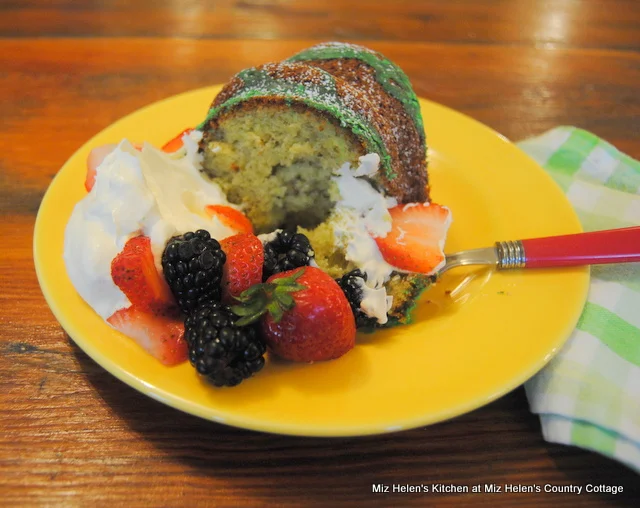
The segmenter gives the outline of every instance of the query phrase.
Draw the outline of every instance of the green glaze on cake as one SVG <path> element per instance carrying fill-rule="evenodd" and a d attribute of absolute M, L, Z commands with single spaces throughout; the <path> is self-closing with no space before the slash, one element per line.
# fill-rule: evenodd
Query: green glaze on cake
<path fill-rule="evenodd" d="M 353 44 L 334 42 L 320 44 L 304 50 L 289 58 L 288 61 L 295 62 L 304 62 L 316 60 L 345 59 L 356 59 L 365 63 L 374 69 L 377 81 L 387 93 L 399 101 L 415 123 L 418 133 L 424 143 L 424 127 L 418 99 L 406 74 L 395 64 L 381 54 L 360 46 Z"/>
<path fill-rule="evenodd" d="M 242 82 L 242 86 L 232 97 L 220 104 L 211 108 L 203 122 L 196 128 L 202 130 L 213 119 L 219 115 L 246 101 L 256 98 L 272 99 L 275 97 L 284 98 L 285 104 L 291 105 L 295 103 L 303 104 L 318 111 L 325 112 L 339 121 L 340 125 L 350 130 L 363 142 L 367 153 L 377 153 L 380 157 L 381 165 L 387 178 L 392 180 L 396 176 L 391 164 L 391 158 L 379 133 L 364 116 L 357 113 L 346 104 L 338 93 L 334 77 L 320 69 L 314 68 L 314 77 L 321 76 L 320 80 L 307 81 L 303 84 L 292 79 L 276 78 L 270 72 L 271 66 L 268 64 L 257 68 L 252 68 L 241 71 L 236 77 Z M 281 66 L 287 64 L 277 64 Z"/>
<path fill-rule="evenodd" d="M 381 327 L 388 328 L 400 325 L 404 325 L 412 323 L 413 319 L 413 312 L 422 294 L 435 283 L 437 277 L 418 274 L 403 274 L 395 273 L 385 285 L 388 293 L 393 295 L 395 300 L 401 300 L 401 302 L 395 302 L 393 308 L 390 313 L 388 322 Z"/>

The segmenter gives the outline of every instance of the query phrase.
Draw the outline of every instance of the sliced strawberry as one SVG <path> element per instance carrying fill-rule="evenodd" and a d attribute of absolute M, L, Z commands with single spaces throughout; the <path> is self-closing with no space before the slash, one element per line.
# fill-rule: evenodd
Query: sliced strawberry
<path fill-rule="evenodd" d="M 84 185 L 87 192 L 90 192 L 94 185 L 97 172 L 95 168 L 88 166 L 87 172 Z"/>
<path fill-rule="evenodd" d="M 156 268 L 151 248 L 150 238 L 143 236 L 137 236 L 127 241 L 124 248 L 113 260 L 111 264 L 111 273 L 113 281 L 125 294 L 133 305 L 144 311 L 156 311 L 175 306 L 175 301 L 167 284 Z"/>
<path fill-rule="evenodd" d="M 182 136 L 193 131 L 193 128 L 187 128 L 165 144 L 162 148 L 163 152 L 171 153 L 175 152 L 180 149 L 183 145 Z"/>
<path fill-rule="evenodd" d="M 178 314 L 168 314 L 145 312 L 133 304 L 131 307 L 117 311 L 106 320 L 115 328 L 135 340 L 139 345 L 164 365 L 176 365 L 186 360 L 188 356 L 188 348 L 184 336 L 184 323 Z"/>
<path fill-rule="evenodd" d="M 451 218 L 449 209 L 436 204 L 411 203 L 397 206 L 389 210 L 392 220 L 392 230 L 384 237 L 377 237 L 375 240 L 385 261 L 394 266 L 403 270 L 427 274 L 431 274 L 438 270 L 444 261 L 443 248 Z"/>
<path fill-rule="evenodd" d="M 207 205 L 205 208 L 205 212 L 211 217 L 216 216 L 224 225 L 241 233 L 253 233 L 253 226 L 249 219 L 244 214 L 238 210 L 229 206 L 221 205 Z"/>
<path fill-rule="evenodd" d="M 222 298 L 225 303 L 234 303 L 234 297 L 239 296 L 243 291 L 254 285 L 262 282 L 262 271 L 264 259 L 264 251 L 262 243 L 254 234 L 242 233 L 224 239 L 219 243 L 227 258 L 223 268 L 222 287 Z"/>
<path fill-rule="evenodd" d="M 97 173 L 97 167 L 101 164 L 108 154 L 112 152 L 117 146 L 116 144 L 108 144 L 99 146 L 91 150 L 87 159 L 87 172 L 84 185 L 87 192 L 90 192 L 93 187 Z"/>

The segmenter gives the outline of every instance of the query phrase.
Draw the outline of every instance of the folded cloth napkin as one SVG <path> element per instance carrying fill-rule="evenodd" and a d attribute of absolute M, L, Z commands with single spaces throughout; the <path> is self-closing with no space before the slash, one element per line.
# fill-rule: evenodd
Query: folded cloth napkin
<path fill-rule="evenodd" d="M 565 346 L 549 364 L 525 385 L 531 411 L 540 415 L 543 436 L 547 441 L 576 446 L 595 451 L 626 464 L 640 473 L 640 263 L 626 264 L 592 266 L 588 300 L 577 326 Z M 520 142 L 519 146 L 542 166 L 562 188 L 578 214 L 585 231 L 627 227 L 640 225 L 640 164 L 591 133 L 571 127 L 558 127 L 538 137 Z"/>

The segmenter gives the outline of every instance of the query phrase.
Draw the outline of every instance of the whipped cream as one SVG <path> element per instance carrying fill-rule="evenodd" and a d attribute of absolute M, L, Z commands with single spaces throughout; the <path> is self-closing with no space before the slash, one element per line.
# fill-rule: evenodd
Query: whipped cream
<path fill-rule="evenodd" d="M 263 245 L 276 239 L 278 233 L 282 232 L 282 229 L 277 229 L 269 233 L 265 233 L 258 235 L 258 239 L 260 240 Z"/>
<path fill-rule="evenodd" d="M 400 271 L 384 260 L 373 237 L 384 237 L 391 230 L 392 222 L 388 209 L 397 205 L 396 199 L 386 197 L 374 188 L 372 184 L 365 177 L 371 177 L 378 171 L 380 159 L 377 154 L 371 153 L 359 158 L 359 166 L 353 171 L 349 163 L 345 163 L 338 171 L 334 178 L 341 196 L 333 211 L 334 232 L 336 245 L 344 251 L 346 259 L 360 268 L 367 276 L 367 284 L 373 288 L 379 288 L 388 280 L 392 272 Z"/>
<path fill-rule="evenodd" d="M 387 295 L 385 287 L 375 288 L 370 288 L 362 278 L 356 278 L 356 282 L 361 290 L 362 292 L 362 298 L 360 308 L 367 316 L 375 318 L 379 324 L 385 324 L 388 320 L 388 312 L 391 308 L 393 303 L 393 296 Z"/>
<path fill-rule="evenodd" d="M 335 243 L 337 247 L 344 251 L 346 259 L 354 263 L 366 275 L 367 281 L 357 279 L 363 294 L 360 309 L 368 316 L 374 318 L 382 325 L 388 321 L 387 313 L 391 308 L 393 297 L 387 295 L 384 284 L 397 269 L 385 261 L 373 237 L 384 237 L 391 230 L 392 222 L 388 209 L 397 205 L 397 199 L 386 197 L 376 189 L 366 177 L 372 177 L 379 169 L 380 158 L 377 154 L 371 153 L 360 157 L 358 166 L 354 171 L 348 162 L 339 169 L 334 177 L 340 196 L 332 213 L 333 217 Z"/>
<path fill-rule="evenodd" d="M 183 136 L 184 148 L 173 154 L 167 154 L 147 143 L 138 152 L 128 140 L 123 140 L 98 166 L 94 187 L 75 207 L 65 230 L 64 259 L 69 277 L 81 297 L 105 320 L 117 310 L 130 306 L 130 302 L 111 279 L 111 262 L 130 238 L 142 234 L 149 236 L 157 267 L 161 270 L 160 261 L 165 244 L 170 237 L 199 229 L 207 229 L 214 238 L 222 239 L 236 233 L 214 217 L 209 218 L 204 209 L 206 205 L 219 204 L 231 206 L 218 185 L 202 177 L 199 171 L 202 162 L 197 148 L 202 132 L 194 131 Z"/>

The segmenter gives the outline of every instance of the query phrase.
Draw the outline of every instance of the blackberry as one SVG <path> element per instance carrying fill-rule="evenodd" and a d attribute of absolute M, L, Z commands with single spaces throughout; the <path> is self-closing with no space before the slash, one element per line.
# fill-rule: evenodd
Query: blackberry
<path fill-rule="evenodd" d="M 217 240 L 213 239 L 207 231 L 199 230 L 169 239 L 162 256 L 162 265 L 165 278 L 180 307 L 187 314 L 203 302 L 219 301 L 221 297 L 221 282 L 223 267 L 226 257 Z"/>
<path fill-rule="evenodd" d="M 209 302 L 201 305 L 185 319 L 185 338 L 188 345 L 190 361 L 198 373 L 206 377 L 216 386 L 235 386 L 251 376 L 261 370 L 265 363 L 264 356 L 267 348 L 258 333 L 256 325 L 239 326 L 235 324 L 238 318 L 229 307 L 219 302 Z"/>
<path fill-rule="evenodd" d="M 366 280 L 366 275 L 362 273 L 359 269 L 355 269 L 336 280 L 336 281 L 343 291 L 349 303 L 355 318 L 356 324 L 356 328 L 373 328 L 379 325 L 376 318 L 369 317 L 359 308 L 362 302 L 363 292 L 358 279 Z"/>
<path fill-rule="evenodd" d="M 265 244 L 264 249 L 263 282 L 272 275 L 304 266 L 308 266 L 314 255 L 314 252 L 308 238 L 303 234 L 285 230 L 277 233 L 275 239 Z"/>

